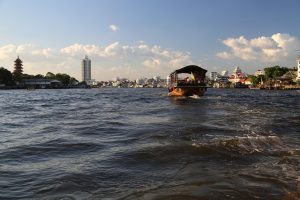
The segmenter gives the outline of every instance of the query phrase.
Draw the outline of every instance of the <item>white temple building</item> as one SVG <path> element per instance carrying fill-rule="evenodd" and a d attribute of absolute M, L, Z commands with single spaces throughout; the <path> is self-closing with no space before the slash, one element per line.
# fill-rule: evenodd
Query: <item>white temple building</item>
<path fill-rule="evenodd" d="M 236 67 L 231 75 L 228 80 L 232 83 L 244 83 L 245 79 L 246 79 L 245 75 L 241 70 L 239 67 Z"/>

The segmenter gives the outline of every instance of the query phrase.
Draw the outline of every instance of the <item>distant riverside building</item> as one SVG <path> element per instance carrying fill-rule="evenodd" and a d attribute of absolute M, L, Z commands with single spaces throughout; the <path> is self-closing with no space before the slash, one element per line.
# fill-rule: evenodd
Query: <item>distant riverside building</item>
<path fill-rule="evenodd" d="M 297 67 L 298 71 L 297 76 L 297 80 L 300 81 L 300 56 L 298 56 L 298 58 L 297 62 L 298 68 Z"/>
<path fill-rule="evenodd" d="M 28 87 L 32 87 L 37 89 L 42 88 L 40 89 L 52 88 L 56 88 L 61 86 L 62 84 L 61 82 L 57 80 L 47 79 L 24 79 L 23 81 L 24 85 Z"/>
<path fill-rule="evenodd" d="M 224 84 L 229 82 L 228 78 L 229 79 L 228 71 L 227 70 L 223 70 L 221 73 L 221 75 L 218 74 L 216 81 Z"/>
<path fill-rule="evenodd" d="M 147 79 L 145 78 L 137 78 L 136 81 L 136 87 L 143 87 L 146 83 Z"/>
<path fill-rule="evenodd" d="M 168 86 L 171 82 L 171 77 L 169 76 L 168 75 L 166 79 L 166 83 Z"/>
<path fill-rule="evenodd" d="M 94 79 L 90 79 L 92 80 L 88 80 L 87 79 L 86 84 L 92 86 L 95 86 L 99 83 Z"/>
<path fill-rule="evenodd" d="M 87 83 L 91 81 L 91 60 L 87 57 L 89 56 L 85 56 L 84 60 L 83 58 L 81 63 L 82 77 L 82 81 L 85 81 Z"/>
<path fill-rule="evenodd" d="M 153 77 L 154 81 L 158 82 L 161 78 L 160 77 L 160 76 L 155 76 Z"/>
<path fill-rule="evenodd" d="M 258 76 L 265 75 L 265 72 L 262 70 L 258 70 L 255 72 L 255 76 Z"/>
<path fill-rule="evenodd" d="M 119 77 L 115 77 L 114 79 L 113 77 L 113 82 L 121 81 L 120 80 L 120 78 Z"/>
<path fill-rule="evenodd" d="M 236 67 L 233 72 L 229 79 L 230 82 L 233 83 L 244 83 L 245 79 L 245 74 L 243 73 L 242 72 L 240 68 L 238 67 Z"/>
<path fill-rule="evenodd" d="M 253 84 L 253 78 L 251 77 L 247 77 L 244 82 L 245 85 L 249 85 L 248 86 Z"/>
<path fill-rule="evenodd" d="M 218 74 L 217 72 L 210 72 L 210 80 L 214 80 L 215 82 L 216 78 L 217 80 Z"/>

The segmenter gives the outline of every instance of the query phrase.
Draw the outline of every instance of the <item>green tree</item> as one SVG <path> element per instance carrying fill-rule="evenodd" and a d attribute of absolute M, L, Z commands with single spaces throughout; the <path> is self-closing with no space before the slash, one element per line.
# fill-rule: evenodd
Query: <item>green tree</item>
<path fill-rule="evenodd" d="M 11 85 L 13 84 L 13 78 L 12 73 L 8 70 L 2 67 L 0 69 L 0 84 Z"/>
<path fill-rule="evenodd" d="M 73 77 L 70 78 L 70 83 L 71 85 L 75 85 L 77 83 L 78 84 L 79 83 L 77 79 Z"/>
<path fill-rule="evenodd" d="M 63 74 L 59 73 L 55 75 L 55 79 L 59 81 L 64 85 L 69 85 L 70 83 L 70 81 L 71 77 L 67 74 Z"/>
<path fill-rule="evenodd" d="M 41 79 L 45 78 L 42 74 L 38 74 L 33 77 L 36 79 Z"/>
<path fill-rule="evenodd" d="M 259 84 L 260 84 L 266 80 L 265 76 L 264 75 L 261 75 L 257 76 L 258 85 Z"/>
<path fill-rule="evenodd" d="M 266 79 L 269 80 L 274 78 L 273 75 L 276 68 L 276 67 L 280 67 L 278 66 L 273 66 L 275 67 L 270 67 L 264 68 Z"/>
<path fill-rule="evenodd" d="M 86 85 L 88 84 L 84 81 L 80 82 L 79 81 L 79 85 Z"/>
<path fill-rule="evenodd" d="M 23 62 L 19 57 L 18 55 L 18 57 L 15 61 L 14 68 L 13 74 L 12 72 L 14 80 L 19 83 L 19 81 L 20 83 L 22 79 L 23 67 L 22 68 L 23 64 L 22 65 Z"/>
<path fill-rule="evenodd" d="M 55 79 L 56 78 L 55 74 L 51 72 L 47 72 L 46 76 L 45 77 L 45 78 L 50 79 Z"/>
<path fill-rule="evenodd" d="M 254 85 L 258 85 L 259 84 L 259 80 L 257 76 L 250 75 L 252 76 L 250 76 L 252 79 L 252 84 Z"/>
<path fill-rule="evenodd" d="M 289 69 L 285 67 L 275 66 L 271 67 L 268 67 L 264 69 L 265 73 L 266 80 L 269 80 L 274 78 L 279 77 L 283 75 L 287 72 L 289 71 Z"/>
<path fill-rule="evenodd" d="M 22 74 L 22 79 L 33 79 L 34 77 L 34 75 L 24 74 Z"/>
<path fill-rule="evenodd" d="M 252 79 L 252 83 L 253 85 L 257 85 L 261 84 L 261 82 L 265 81 L 265 77 L 266 76 L 262 75 L 257 76 L 251 75 L 247 77 L 253 78 Z"/>
<path fill-rule="evenodd" d="M 274 72 L 274 77 L 278 77 L 282 76 L 289 71 L 289 69 L 284 67 L 278 67 L 280 68 L 276 68 Z"/>

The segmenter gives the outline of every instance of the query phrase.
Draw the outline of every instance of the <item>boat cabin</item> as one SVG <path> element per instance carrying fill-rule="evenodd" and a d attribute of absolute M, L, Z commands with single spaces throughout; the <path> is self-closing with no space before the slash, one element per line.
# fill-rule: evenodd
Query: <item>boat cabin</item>
<path fill-rule="evenodd" d="M 170 74 L 170 86 L 189 85 L 195 85 L 199 84 L 201 85 L 205 85 L 204 81 L 205 79 L 205 75 L 207 71 L 207 70 L 204 69 L 195 65 L 190 65 L 177 70 L 176 70 Z M 182 78 L 180 78 L 179 74 L 190 74 L 190 77 Z"/>

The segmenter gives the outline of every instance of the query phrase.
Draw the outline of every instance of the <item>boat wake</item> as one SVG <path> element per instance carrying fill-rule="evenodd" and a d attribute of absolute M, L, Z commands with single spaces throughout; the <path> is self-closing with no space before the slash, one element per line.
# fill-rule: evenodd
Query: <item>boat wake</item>
<path fill-rule="evenodd" d="M 199 96 L 195 94 L 191 96 L 188 97 L 191 98 L 196 99 L 200 99 L 200 96 Z"/>

